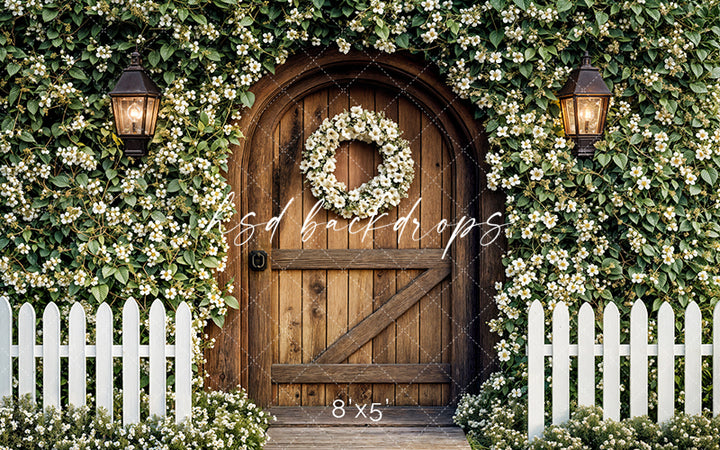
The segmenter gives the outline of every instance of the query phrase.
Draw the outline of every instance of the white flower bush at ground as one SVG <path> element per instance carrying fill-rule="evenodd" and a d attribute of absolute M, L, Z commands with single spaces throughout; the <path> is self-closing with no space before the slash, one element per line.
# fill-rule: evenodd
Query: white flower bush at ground
<path fill-rule="evenodd" d="M 524 354 L 527 304 L 538 298 L 549 313 L 559 299 L 568 303 L 573 313 L 585 301 L 597 309 L 615 301 L 625 318 L 632 302 L 642 298 L 653 312 L 666 299 L 679 311 L 695 299 L 706 314 L 720 292 L 720 121 L 720 53 L 720 11 L 716 2 L 595 0 L 538 2 L 528 0 L 448 1 L 309 1 L 271 2 L 86 0 L 56 3 L 4 0 L 0 39 L 0 215 L 0 284 L 15 306 L 28 299 L 39 307 L 52 300 L 64 305 L 76 300 L 117 305 L 131 295 L 142 302 L 162 297 L 172 308 L 184 299 L 192 303 L 198 331 L 210 319 L 221 325 L 228 308 L 238 307 L 229 286 L 219 286 L 213 276 L 227 265 L 222 222 L 233 213 L 225 198 L 230 189 L 222 175 L 232 144 L 242 138 L 235 122 L 254 101 L 251 85 L 293 55 L 313 47 L 345 53 L 354 51 L 411 52 L 437 68 L 460 98 L 473 104 L 490 142 L 485 161 L 487 188 L 506 192 L 507 252 L 503 261 L 506 278 L 496 285 L 498 317 L 488 324 L 497 335 L 503 382 L 487 383 L 483 391 L 489 408 L 493 399 L 525 394 L 526 363 Z M 107 94 L 135 47 L 145 56 L 144 65 L 164 91 L 157 133 L 148 156 L 136 162 L 123 158 L 114 132 Z M 593 158 L 581 161 L 571 156 L 572 143 L 563 136 L 556 94 L 587 49 L 614 94 L 606 133 Z"/>
<path fill-rule="evenodd" d="M 165 449 L 169 450 L 202 449 L 261 449 L 268 439 L 266 432 L 272 417 L 262 411 L 248 399 L 243 390 L 232 393 L 212 392 L 198 392 L 193 399 L 192 420 L 176 425 L 172 413 L 163 419 L 154 417 L 138 424 L 123 426 L 116 412 L 114 421 L 110 421 L 106 412 L 97 413 L 89 407 L 71 408 L 60 411 L 53 409 L 44 411 L 26 397 L 13 401 L 5 399 L 0 406 L 0 449 L 5 450 L 50 448 L 60 450 L 95 450 L 100 448 L 122 450 Z M 147 396 L 143 396 L 142 408 L 147 415 Z M 88 404 L 94 404 L 92 397 L 88 395 Z M 173 397 L 169 392 L 169 406 Z"/>
<path fill-rule="evenodd" d="M 325 119 L 315 132 L 308 137 L 300 166 L 300 170 L 304 173 L 306 182 L 310 183 L 313 195 L 323 202 L 324 207 L 337 213 L 345 218 L 350 218 L 354 215 L 361 219 L 378 215 L 399 204 L 400 200 L 407 197 L 407 193 L 414 177 L 413 162 L 408 142 L 400 137 L 401 133 L 398 124 L 386 118 L 384 114 L 366 110 L 359 106 L 353 106 L 349 112 L 345 111 L 329 119 Z M 335 152 L 340 143 L 349 140 L 355 140 L 376 145 L 383 159 L 378 168 L 378 175 L 349 192 L 345 184 L 338 181 L 334 174 L 337 162 Z"/>

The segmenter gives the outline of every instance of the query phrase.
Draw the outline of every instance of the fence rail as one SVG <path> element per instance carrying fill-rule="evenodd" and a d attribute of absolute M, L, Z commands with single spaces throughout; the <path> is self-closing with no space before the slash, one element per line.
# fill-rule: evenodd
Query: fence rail
<path fill-rule="evenodd" d="M 132 298 L 125 302 L 122 313 L 122 345 L 113 345 L 113 313 L 106 303 L 101 304 L 96 313 L 96 345 L 88 345 L 86 341 L 86 312 L 79 303 L 73 305 L 69 314 L 68 345 L 60 345 L 60 312 L 54 303 L 48 304 L 42 315 L 42 345 L 36 344 L 36 316 L 34 308 L 28 303 L 22 304 L 18 317 L 18 344 L 13 344 L 12 307 L 5 297 L 0 302 L 0 398 L 13 394 L 13 358 L 18 358 L 18 393 L 36 398 L 36 358 L 42 358 L 43 370 L 42 396 L 44 409 L 50 406 L 60 408 L 61 357 L 68 358 L 68 403 L 76 407 L 86 405 L 87 380 L 86 371 L 88 358 L 94 358 L 96 367 L 95 381 L 96 407 L 106 409 L 112 419 L 114 390 L 113 358 L 122 358 L 123 424 L 136 423 L 140 421 L 140 358 L 149 358 L 149 415 L 166 416 L 166 358 L 175 359 L 175 383 L 176 423 L 189 418 L 191 410 L 192 357 L 191 338 L 191 313 L 187 304 L 182 302 L 175 313 L 175 345 L 166 345 L 166 312 L 161 300 L 155 300 L 150 308 L 149 329 L 149 345 L 140 345 L 140 318 L 138 305 Z"/>
<path fill-rule="evenodd" d="M 654 344 L 648 344 L 648 313 L 643 301 L 635 302 L 631 310 L 629 344 L 620 344 L 620 315 L 615 303 L 610 303 L 604 308 L 602 344 L 595 344 L 595 313 L 588 303 L 581 306 L 578 315 L 578 339 L 576 344 L 569 344 L 570 319 L 567 305 L 560 301 L 552 312 L 552 344 L 545 344 L 545 314 L 541 303 L 536 299 L 529 308 L 528 341 L 528 436 L 530 440 L 541 435 L 544 429 L 545 393 L 545 357 L 552 357 L 551 397 L 552 405 L 552 424 L 559 424 L 569 420 L 570 357 L 577 357 L 577 379 L 578 405 L 591 406 L 595 404 L 596 374 L 596 357 L 601 355 L 603 363 L 603 410 L 605 418 L 620 419 L 620 357 L 629 357 L 630 365 L 629 383 L 630 417 L 648 414 L 648 356 L 657 356 L 657 422 L 663 422 L 672 417 L 675 411 L 675 356 L 685 356 L 684 392 L 685 396 L 685 414 L 699 414 L 702 409 L 702 356 L 713 356 L 713 415 L 719 415 L 720 409 L 720 368 L 720 302 L 714 308 L 712 344 L 702 344 L 702 316 L 697 304 L 693 301 L 686 307 L 684 324 L 685 344 L 675 344 L 675 315 L 669 303 L 661 304 L 657 319 L 658 341 Z"/>

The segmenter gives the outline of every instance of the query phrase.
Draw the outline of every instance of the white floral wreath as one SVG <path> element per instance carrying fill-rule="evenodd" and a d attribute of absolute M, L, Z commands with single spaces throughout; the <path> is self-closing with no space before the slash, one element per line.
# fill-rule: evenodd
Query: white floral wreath
<path fill-rule="evenodd" d="M 323 206 L 345 218 L 350 218 L 354 215 L 362 219 L 376 215 L 398 205 L 402 198 L 406 198 L 408 190 L 414 178 L 414 163 L 408 141 L 400 138 L 401 133 L 397 124 L 380 113 L 366 110 L 359 106 L 354 106 L 349 110 L 339 114 L 330 119 L 325 119 L 321 125 L 306 141 L 300 168 L 311 186 L 311 191 L 316 198 L 323 201 Z M 349 140 L 357 140 L 378 146 L 383 162 L 378 167 L 378 175 L 349 192 L 345 184 L 337 180 L 334 172 L 336 168 L 336 150 L 340 143 Z"/>

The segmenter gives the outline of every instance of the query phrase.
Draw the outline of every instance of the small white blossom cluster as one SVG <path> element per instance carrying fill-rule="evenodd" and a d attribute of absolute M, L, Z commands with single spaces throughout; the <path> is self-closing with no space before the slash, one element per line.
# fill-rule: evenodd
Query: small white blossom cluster
<path fill-rule="evenodd" d="M 274 417 L 266 413 L 248 399 L 244 391 L 227 392 L 202 390 L 193 394 L 193 406 L 190 419 L 175 425 L 174 409 L 174 392 L 167 393 L 169 415 L 162 417 L 152 417 L 138 423 L 123 426 L 118 413 L 111 421 L 103 408 L 100 412 L 89 406 L 59 410 L 52 408 L 44 410 L 26 397 L 19 400 L 6 398 L 0 405 L 0 450 L 23 448 L 140 450 L 147 449 L 192 448 L 238 448 L 258 450 L 268 441 L 267 427 Z M 141 417 L 149 417 L 148 411 L 149 395 L 141 392 Z M 122 401 L 121 393 L 116 391 L 115 403 L 119 405 Z M 94 405 L 95 401 L 92 395 L 87 395 L 87 405 Z"/>
<path fill-rule="evenodd" d="M 318 129 L 307 139 L 300 169 L 310 184 L 313 195 L 322 201 L 325 208 L 334 211 L 346 219 L 355 215 L 361 219 L 377 215 L 392 207 L 397 206 L 402 198 L 407 197 L 407 192 L 414 178 L 413 161 L 409 144 L 401 137 L 398 124 L 386 118 L 383 114 L 366 110 L 359 106 L 353 106 L 349 112 L 343 112 L 330 119 L 325 119 Z M 337 179 L 334 173 L 336 166 L 335 152 L 340 143 L 347 140 L 357 140 L 377 146 L 383 158 L 382 162 L 378 167 L 378 175 L 355 189 L 348 192 L 345 184 Z"/>

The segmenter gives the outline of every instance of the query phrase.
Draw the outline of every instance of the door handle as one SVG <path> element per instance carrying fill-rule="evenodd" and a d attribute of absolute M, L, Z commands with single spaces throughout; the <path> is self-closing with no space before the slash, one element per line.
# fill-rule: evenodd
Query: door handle
<path fill-rule="evenodd" d="M 254 271 L 263 271 L 267 268 L 268 256 L 266 252 L 262 250 L 254 250 L 249 253 L 248 261 L 250 269 Z"/>

